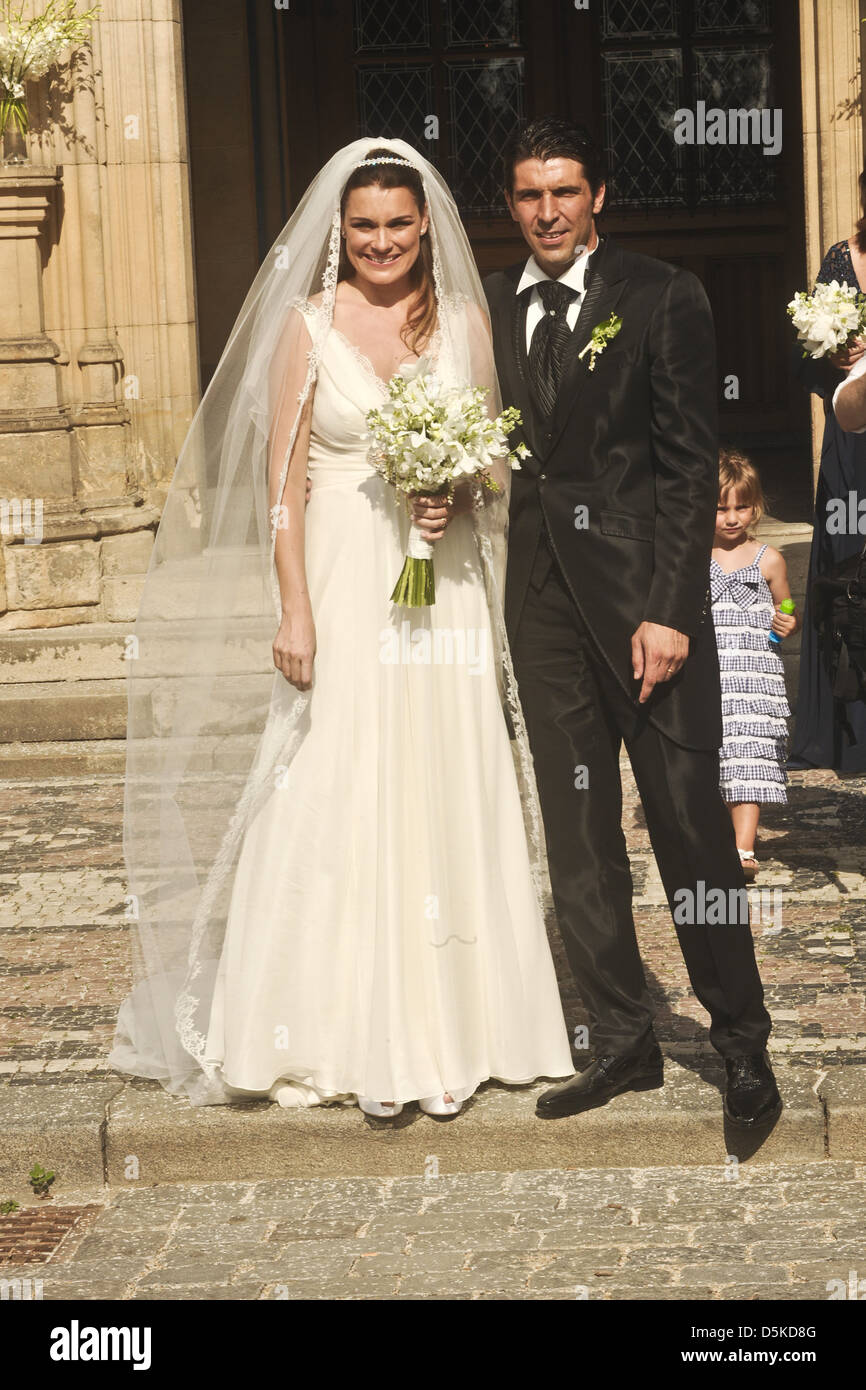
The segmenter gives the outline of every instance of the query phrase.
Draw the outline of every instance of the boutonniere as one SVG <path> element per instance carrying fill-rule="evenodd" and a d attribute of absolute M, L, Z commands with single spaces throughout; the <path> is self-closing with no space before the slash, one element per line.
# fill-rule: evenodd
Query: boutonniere
<path fill-rule="evenodd" d="M 587 352 L 590 352 L 589 371 L 593 371 L 597 357 L 616 336 L 622 327 L 622 319 L 611 312 L 609 319 L 595 326 L 592 332 L 590 341 L 578 355 L 579 360 L 583 358 Z"/>

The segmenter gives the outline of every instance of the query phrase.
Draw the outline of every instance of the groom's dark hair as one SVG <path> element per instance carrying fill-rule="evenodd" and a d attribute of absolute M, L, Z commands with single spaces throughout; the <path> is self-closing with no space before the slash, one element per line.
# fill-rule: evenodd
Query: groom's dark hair
<path fill-rule="evenodd" d="M 503 155 L 504 171 L 504 185 L 509 194 L 513 192 L 515 166 L 521 161 L 534 158 L 543 161 L 556 158 L 567 158 L 580 162 L 594 195 L 601 184 L 606 182 L 606 174 L 604 152 L 586 127 L 555 116 L 545 116 L 522 124 L 508 138 Z"/>

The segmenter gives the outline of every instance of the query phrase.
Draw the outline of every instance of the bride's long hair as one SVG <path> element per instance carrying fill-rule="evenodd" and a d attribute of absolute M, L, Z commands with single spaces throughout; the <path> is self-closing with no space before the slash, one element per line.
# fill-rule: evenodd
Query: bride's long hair
<path fill-rule="evenodd" d="M 421 235 L 419 254 L 409 272 L 410 287 L 418 292 L 401 331 L 401 338 L 410 351 L 420 356 L 436 328 L 437 312 L 432 249 L 429 235 Z M 421 175 L 416 169 L 384 162 L 377 166 L 360 167 L 354 170 L 343 188 L 340 205 L 340 215 L 342 221 L 350 193 L 356 189 L 372 186 L 379 186 L 385 189 L 405 188 L 411 191 L 422 217 L 426 209 L 426 200 Z M 338 271 L 338 280 L 349 278 L 355 272 L 342 243 Z M 366 154 L 365 159 L 392 158 L 392 151 L 388 148 L 373 148 Z"/>

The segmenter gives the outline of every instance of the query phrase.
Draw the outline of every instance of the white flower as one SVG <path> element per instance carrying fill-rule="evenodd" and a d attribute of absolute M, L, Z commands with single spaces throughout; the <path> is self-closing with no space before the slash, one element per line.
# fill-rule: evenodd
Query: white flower
<path fill-rule="evenodd" d="M 402 364 L 399 370 L 400 375 L 409 381 L 414 381 L 418 376 L 426 373 L 429 369 L 430 365 L 429 358 L 423 356 L 415 362 L 408 361 Z"/>
<path fill-rule="evenodd" d="M 41 14 L 27 21 L 12 17 L 12 6 L 8 0 L 3 0 L 0 10 L 6 30 L 0 37 L 0 80 L 17 101 L 24 98 L 23 81 L 40 78 L 55 64 L 66 50 L 78 48 L 89 35 L 91 24 L 96 8 L 77 14 L 69 0 L 49 0 Z"/>
<path fill-rule="evenodd" d="M 834 280 L 828 284 L 817 284 L 811 294 L 798 293 L 788 305 L 788 312 L 791 317 L 806 355 L 817 358 L 834 353 L 866 328 L 866 297 L 861 294 L 856 286 L 843 285 Z"/>
<path fill-rule="evenodd" d="M 485 475 L 495 459 L 505 456 L 512 467 L 519 467 L 517 456 L 508 452 L 507 436 L 519 422 L 519 413 L 512 409 L 494 421 L 488 417 L 485 406 L 486 389 L 474 387 L 458 388 L 443 382 L 431 369 L 429 359 L 403 365 L 388 383 L 389 401 L 367 415 L 370 463 L 389 481 L 402 491 L 450 491 L 456 481 Z"/>

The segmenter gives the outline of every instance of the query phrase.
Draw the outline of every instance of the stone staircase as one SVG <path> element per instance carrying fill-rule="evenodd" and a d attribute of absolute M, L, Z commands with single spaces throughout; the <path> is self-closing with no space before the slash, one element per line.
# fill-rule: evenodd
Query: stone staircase
<path fill-rule="evenodd" d="M 105 622 L 47 629 L 27 629 L 0 634 L 0 777 L 17 778 L 74 775 L 90 772 L 123 772 L 125 760 L 126 694 L 125 642 L 133 626 L 128 622 Z"/>
<path fill-rule="evenodd" d="M 0 633 L 0 778 L 40 779 L 45 777 L 124 772 L 125 762 L 127 640 L 134 626 L 130 621 L 90 623 L 64 627 L 14 630 Z M 760 529 L 761 538 L 785 553 L 795 599 L 803 605 L 811 534 L 811 526 L 765 519 Z M 796 701 L 800 636 L 782 645 L 790 703 Z"/>

